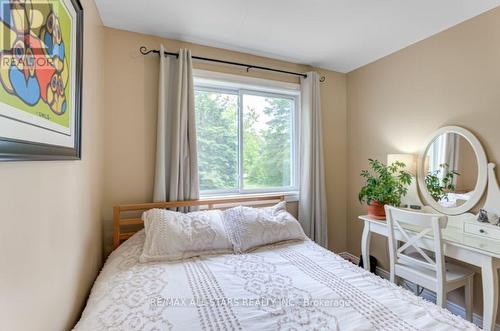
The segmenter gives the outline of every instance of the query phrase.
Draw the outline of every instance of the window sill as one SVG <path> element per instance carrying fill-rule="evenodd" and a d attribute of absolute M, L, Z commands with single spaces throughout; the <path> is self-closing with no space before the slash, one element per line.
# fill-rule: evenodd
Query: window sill
<path fill-rule="evenodd" d="M 299 192 L 297 191 L 288 191 L 286 192 L 275 192 L 257 193 L 253 193 L 231 194 L 223 194 L 219 195 L 215 194 L 202 195 L 201 194 L 200 199 L 207 198 L 214 198 L 216 197 L 220 199 L 229 198 L 245 197 L 249 197 L 272 196 L 281 195 L 285 196 L 285 201 L 288 202 L 295 202 L 299 201 Z"/>

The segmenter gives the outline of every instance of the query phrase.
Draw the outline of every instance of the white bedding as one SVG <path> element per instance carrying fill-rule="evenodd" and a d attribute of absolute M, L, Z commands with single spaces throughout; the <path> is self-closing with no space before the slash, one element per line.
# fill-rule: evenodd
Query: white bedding
<path fill-rule="evenodd" d="M 363 270 L 309 241 L 267 246 L 248 254 L 235 255 L 231 254 L 200 257 L 172 263 L 138 263 L 145 237 L 142 230 L 123 244 L 109 257 L 92 290 L 91 296 L 75 330 L 306 330 L 477 330 L 474 325 L 416 296 L 409 292 Z"/>

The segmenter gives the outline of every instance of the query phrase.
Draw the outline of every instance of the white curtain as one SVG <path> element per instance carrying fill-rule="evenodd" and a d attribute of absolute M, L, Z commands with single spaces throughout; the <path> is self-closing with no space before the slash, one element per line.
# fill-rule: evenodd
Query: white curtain
<path fill-rule="evenodd" d="M 442 179 L 445 174 L 442 170 L 440 166 L 442 164 L 448 164 L 450 172 L 458 169 L 459 151 L 459 144 L 460 142 L 459 135 L 455 133 L 445 133 L 436 138 L 433 142 L 429 150 L 428 154 L 430 158 L 429 163 L 429 171 L 432 172 L 440 171 L 438 177 Z M 454 179 L 456 185 L 456 176 Z"/>
<path fill-rule="evenodd" d="M 171 56 L 165 57 L 163 44 L 160 49 L 159 96 L 158 102 L 156 159 L 154 189 L 154 201 L 178 201 L 199 199 L 199 185 L 197 159 L 194 95 L 191 51 L 186 49 L 181 49 L 177 58 Z"/>
<path fill-rule="evenodd" d="M 319 75 L 315 72 L 307 72 L 307 78 L 301 78 L 301 105 L 300 128 L 300 171 L 301 175 L 300 186 L 299 211 L 299 219 L 303 227 L 306 234 L 313 240 L 324 247 L 327 247 L 327 213 L 323 152 L 322 132 L 321 123 L 320 88 Z"/>
<path fill-rule="evenodd" d="M 449 169 L 450 171 L 457 170 L 458 168 L 459 144 L 460 140 L 459 139 L 459 135 L 455 133 L 447 133 L 446 136 L 445 160 L 444 164 L 445 163 L 449 165 Z"/>

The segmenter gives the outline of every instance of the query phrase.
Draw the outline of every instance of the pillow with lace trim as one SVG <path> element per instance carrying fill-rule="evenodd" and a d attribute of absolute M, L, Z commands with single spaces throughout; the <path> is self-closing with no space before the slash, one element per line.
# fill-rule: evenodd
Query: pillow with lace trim
<path fill-rule="evenodd" d="M 291 214 L 286 211 L 286 202 L 281 202 L 274 206 L 266 208 L 255 208 L 240 206 L 226 210 L 223 217 L 225 227 L 233 246 L 235 253 L 242 253 L 247 252 L 260 246 L 271 244 L 283 241 L 296 240 L 305 240 L 307 238 L 300 224 Z"/>
<path fill-rule="evenodd" d="M 233 253 L 232 245 L 226 233 L 222 218 L 223 216 L 221 210 L 200 211 L 185 213 L 175 212 L 162 209 L 152 209 L 143 213 L 142 218 L 144 222 L 146 236 L 142 254 L 139 259 L 140 262 L 174 261 L 197 256 L 228 253 Z"/>

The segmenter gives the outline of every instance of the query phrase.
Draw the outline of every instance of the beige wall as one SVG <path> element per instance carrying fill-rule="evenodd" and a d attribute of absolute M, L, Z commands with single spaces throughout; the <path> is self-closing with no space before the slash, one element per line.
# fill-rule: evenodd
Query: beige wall
<path fill-rule="evenodd" d="M 107 237 L 104 243 L 109 244 L 109 236 L 111 232 L 111 209 L 114 204 L 137 202 L 147 202 L 152 200 L 158 75 L 158 57 L 154 55 L 142 56 L 138 51 L 140 46 L 144 45 L 151 49 L 157 49 L 162 42 L 169 51 L 176 51 L 181 47 L 190 48 L 195 55 L 248 63 L 301 72 L 311 70 L 311 67 L 216 48 L 208 47 L 119 30 L 105 28 L 105 78 L 106 92 L 105 103 L 106 113 L 105 118 L 106 126 L 105 147 L 106 151 L 105 170 L 104 212 Z M 319 70 L 326 78 L 326 82 L 321 84 L 323 119 L 325 135 L 325 162 L 327 172 L 326 179 L 328 194 L 330 247 L 338 252 L 346 249 L 346 202 L 345 198 L 346 182 L 346 88 L 345 75 L 325 70 Z M 248 75 L 244 69 L 227 66 L 195 62 L 195 67 L 215 71 L 295 82 L 296 78 L 289 76 L 282 76 L 266 72 L 251 71 Z"/>
<path fill-rule="evenodd" d="M 78 318 L 89 291 L 102 262 L 102 250 L 100 205 L 102 198 L 102 140 L 103 136 L 102 77 L 102 25 L 93 1 L 83 0 L 85 13 L 83 110 L 83 148 L 81 161 L 35 162 L 0 163 L 0 204 L 2 229 L 0 233 L 0 330 L 66 330 L 72 327 Z"/>
<path fill-rule="evenodd" d="M 460 174 L 457 178 L 457 184 L 456 188 L 460 191 L 464 191 L 468 192 L 473 190 L 477 182 L 478 175 L 478 168 L 474 150 L 473 150 L 472 146 L 465 138 L 461 137 L 459 140 L 458 165 L 458 173 Z"/>
<path fill-rule="evenodd" d="M 491 162 L 500 162 L 500 89 L 500 9 L 495 9 L 348 74 L 347 80 L 348 102 L 348 165 L 348 250 L 359 255 L 362 224 L 356 221 L 357 216 L 366 212 L 366 207 L 357 203 L 357 193 L 362 184 L 359 174 L 360 170 L 367 167 L 367 159 L 371 157 L 385 160 L 388 153 L 416 153 L 429 135 L 438 128 L 445 125 L 459 125 L 471 130 L 481 141 Z M 382 266 L 387 267 L 385 244 L 381 238 L 375 238 L 372 246 L 373 254 L 382 261 Z M 476 282 L 476 312 L 481 311 L 481 296 L 479 282 Z"/>

